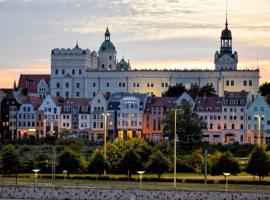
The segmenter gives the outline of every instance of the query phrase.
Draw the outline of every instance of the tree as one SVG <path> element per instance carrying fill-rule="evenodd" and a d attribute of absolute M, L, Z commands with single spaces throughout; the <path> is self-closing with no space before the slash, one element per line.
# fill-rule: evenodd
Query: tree
<path fill-rule="evenodd" d="M 159 179 L 160 179 L 162 174 L 165 172 L 169 171 L 170 167 L 171 167 L 171 163 L 170 162 L 160 151 L 155 151 L 150 157 L 148 165 L 148 169 L 149 171 L 157 174 Z"/>
<path fill-rule="evenodd" d="M 216 96 L 216 92 L 213 86 L 211 85 L 206 85 L 202 87 L 199 89 L 198 95 L 201 96 L 209 96 L 207 97 L 212 96 Z"/>
<path fill-rule="evenodd" d="M 135 149 L 129 149 L 125 154 L 122 160 L 120 161 L 119 168 L 121 171 L 122 172 L 127 173 L 129 170 L 129 178 L 131 178 L 132 174 L 133 174 L 138 170 L 142 170 L 142 164 L 140 156 L 133 150 Z"/>
<path fill-rule="evenodd" d="M 151 154 L 152 150 L 152 149 L 146 141 L 142 138 L 133 138 L 131 139 L 126 141 L 126 145 L 128 149 L 134 149 L 135 152 L 139 155 L 142 160 L 142 162 L 147 162 Z"/>
<path fill-rule="evenodd" d="M 70 149 L 66 148 L 61 153 L 58 159 L 59 159 L 59 163 L 58 168 L 60 170 L 68 170 L 68 176 L 69 178 L 69 174 L 72 173 L 79 172 L 79 171 L 84 169 L 84 162 L 85 162 L 82 156 L 78 153 L 77 153 Z"/>
<path fill-rule="evenodd" d="M 261 145 L 262 146 L 256 146 L 250 156 L 246 170 L 249 173 L 255 176 L 258 176 L 260 180 L 266 176 L 268 176 L 270 172 L 270 157 L 266 150 L 265 146 Z"/>
<path fill-rule="evenodd" d="M 203 155 L 202 157 L 202 152 L 199 150 L 194 150 L 188 157 L 187 161 L 189 166 L 194 170 L 194 172 L 198 173 L 201 172 L 202 168 L 203 168 L 204 160 Z"/>
<path fill-rule="evenodd" d="M 205 123 L 196 113 L 192 111 L 190 106 L 186 104 L 179 107 L 178 108 L 183 110 L 177 112 L 177 120 L 176 127 L 177 127 L 176 131 L 178 138 L 179 144 L 184 147 L 191 148 L 200 144 L 202 140 L 203 129 L 207 128 Z M 169 137 L 172 141 L 174 138 L 174 126 L 175 118 L 174 111 L 172 110 L 163 121 L 164 125 L 164 131 L 165 135 Z"/>
<path fill-rule="evenodd" d="M 270 82 L 264 82 L 264 83 L 260 85 L 259 90 L 260 94 L 263 96 L 270 96 Z"/>
<path fill-rule="evenodd" d="M 126 141 L 122 139 L 116 138 L 113 142 L 108 144 L 107 147 L 107 158 L 111 165 L 111 170 L 115 172 L 119 172 L 121 171 L 120 167 L 120 164 L 122 160 L 126 154 L 130 149 L 133 149 L 135 153 L 139 156 L 142 161 L 142 163 L 146 163 L 147 162 L 152 151 L 151 148 L 147 142 L 142 138 L 133 138 L 129 140 Z M 126 173 L 126 171 L 122 171 L 122 172 Z"/>
<path fill-rule="evenodd" d="M 169 141 L 165 140 L 161 141 L 160 141 L 155 144 L 153 148 L 153 150 L 154 152 L 159 151 L 165 156 L 167 157 L 171 157 L 173 154 L 173 150 L 172 146 Z"/>
<path fill-rule="evenodd" d="M 101 175 L 104 171 L 104 170 L 108 171 L 110 167 L 110 163 L 107 161 L 105 159 L 103 153 L 99 150 L 97 148 L 93 155 L 88 167 L 88 171 L 91 173 L 95 173 L 99 174 L 100 177 Z"/>
<path fill-rule="evenodd" d="M 162 94 L 163 97 L 178 97 L 182 95 L 186 90 L 185 86 L 181 85 L 176 85 L 174 86 L 169 86 L 168 90 L 163 93 Z"/>
<path fill-rule="evenodd" d="M 13 173 L 18 170 L 20 163 L 20 154 L 19 150 L 18 150 L 12 145 L 5 145 L 1 151 L 1 154 L 3 166 L 3 169 L 2 169 L 4 173 Z"/>
<path fill-rule="evenodd" d="M 240 164 L 238 160 L 234 158 L 232 154 L 228 151 L 228 152 L 223 153 L 221 157 L 215 162 L 214 162 L 212 167 L 211 168 L 211 174 L 214 175 L 221 175 L 225 172 L 230 173 L 234 175 L 241 172 Z"/>

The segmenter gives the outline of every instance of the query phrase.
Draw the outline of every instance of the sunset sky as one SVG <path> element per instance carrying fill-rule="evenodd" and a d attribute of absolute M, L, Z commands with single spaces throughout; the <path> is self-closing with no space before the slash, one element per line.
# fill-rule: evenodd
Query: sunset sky
<path fill-rule="evenodd" d="M 50 53 L 52 48 L 73 48 L 78 40 L 80 48 L 86 48 L 97 51 L 104 38 L 104 32 L 108 24 L 111 34 L 111 39 L 117 48 L 119 60 L 123 56 L 131 62 L 132 68 L 174 68 L 185 69 L 204 68 L 214 69 L 213 59 L 215 51 L 219 49 L 219 38 L 225 22 L 226 0 L 0 0 L 0 88 L 13 86 L 13 80 L 17 80 L 20 73 L 50 73 Z M 238 69 L 243 69 L 247 68 L 256 69 L 258 54 L 261 73 L 261 82 L 270 80 L 270 0 L 228 0 L 228 11 L 229 27 L 232 31 L 233 37 L 233 49 L 238 51 L 239 57 Z"/>

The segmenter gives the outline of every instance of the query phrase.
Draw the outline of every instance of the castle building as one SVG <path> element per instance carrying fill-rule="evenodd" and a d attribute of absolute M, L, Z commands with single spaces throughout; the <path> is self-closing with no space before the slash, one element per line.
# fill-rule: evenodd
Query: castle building
<path fill-rule="evenodd" d="M 228 22 L 226 18 L 225 28 L 221 34 L 221 42 L 220 51 L 216 52 L 214 61 L 215 65 L 215 70 L 194 70 L 190 69 L 184 70 L 177 69 L 173 70 L 137 70 L 131 69 L 130 63 L 123 58 L 118 63 L 117 58 L 117 52 L 115 47 L 111 40 L 111 36 L 108 27 L 105 33 L 105 40 L 101 45 L 97 53 L 88 49 L 81 49 L 78 44 L 72 49 L 53 49 L 51 53 L 51 96 L 61 96 L 65 98 L 94 98 L 97 94 L 101 92 L 105 94 L 118 92 L 135 93 L 146 93 L 150 95 L 159 96 L 169 88 L 167 87 L 181 84 L 188 88 L 195 85 L 199 87 L 207 85 L 212 85 L 216 91 L 218 96 L 223 96 L 225 92 L 236 92 L 244 90 L 249 92 L 254 96 L 257 94 L 259 86 L 259 69 L 251 70 L 240 70 L 237 68 L 238 60 L 238 53 L 232 51 L 232 33 L 228 26 Z"/>

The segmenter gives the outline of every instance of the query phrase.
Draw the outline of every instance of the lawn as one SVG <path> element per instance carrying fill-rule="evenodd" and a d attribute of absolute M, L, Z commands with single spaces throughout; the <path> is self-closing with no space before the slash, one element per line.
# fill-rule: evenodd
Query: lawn
<path fill-rule="evenodd" d="M 55 181 L 51 181 L 50 174 L 41 174 L 38 180 L 38 186 L 47 187 L 75 187 L 98 188 L 105 188 L 128 189 L 139 189 L 140 187 L 139 178 L 138 174 L 133 176 L 133 181 L 115 181 L 116 178 L 126 178 L 126 175 L 106 175 L 113 180 L 99 180 L 98 176 L 91 174 L 74 174 L 70 175 L 70 179 L 64 179 L 63 174 L 56 174 L 57 179 Z M 178 181 L 177 186 L 177 190 L 187 190 L 212 191 L 216 190 L 221 191 L 225 191 L 224 176 L 209 176 L 208 179 L 210 184 L 203 184 L 204 176 L 201 174 L 184 174 L 180 173 L 182 174 L 177 174 Z M 270 191 L 270 182 L 270 178 L 264 179 L 265 183 L 269 183 L 269 185 L 260 185 L 256 183 L 245 183 L 247 182 L 258 181 L 258 178 L 255 178 L 247 174 L 241 174 L 237 176 L 230 176 L 228 183 L 229 183 L 228 188 L 229 191 L 253 191 L 266 192 Z M 163 177 L 163 182 L 151 181 L 151 178 L 156 178 L 157 176 L 153 174 L 145 174 L 144 178 L 149 180 L 142 182 L 142 188 L 146 189 L 159 190 L 173 190 L 173 184 L 172 180 L 173 174 L 164 174 Z M 18 186 L 34 186 L 34 178 L 33 174 L 18 174 Z M 15 186 L 17 180 L 13 177 L 0 177 L 0 181 L 2 186 L 6 185 L 11 186 Z M 196 183 L 196 180 L 201 180 L 200 183 Z M 91 178 L 93 180 L 87 180 L 87 178 Z M 230 181 L 235 183 L 230 185 Z M 191 183 L 188 181 L 195 181 L 195 182 Z M 166 182 L 164 182 L 164 179 L 167 179 Z M 242 184 L 241 181 L 246 181 Z"/>

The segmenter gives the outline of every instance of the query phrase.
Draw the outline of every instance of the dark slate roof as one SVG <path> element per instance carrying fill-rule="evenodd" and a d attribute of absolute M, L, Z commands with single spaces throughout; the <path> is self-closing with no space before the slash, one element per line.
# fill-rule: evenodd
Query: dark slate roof
<path fill-rule="evenodd" d="M 215 96 L 211 97 L 198 97 L 196 100 L 195 104 L 194 111 L 205 112 L 221 112 L 222 110 L 222 97 L 218 97 Z"/>
<path fill-rule="evenodd" d="M 151 113 L 151 108 L 154 107 L 163 107 L 167 110 L 169 110 L 175 107 L 176 101 L 179 98 L 177 97 L 149 97 L 146 105 L 145 113 Z"/>
<path fill-rule="evenodd" d="M 138 93 L 134 94 L 121 92 L 116 92 L 118 93 L 113 93 L 110 98 L 108 102 L 108 110 L 120 110 L 119 105 L 120 105 L 120 101 L 125 97 L 134 97 L 140 99 L 140 110 L 143 110 L 145 107 L 147 101 L 148 95 L 146 94 L 142 94 Z"/>
<path fill-rule="evenodd" d="M 226 106 L 244 106 L 246 104 L 248 95 L 250 93 L 243 91 L 241 92 L 225 92 L 223 99 L 223 105 Z"/>
<path fill-rule="evenodd" d="M 90 113 L 90 107 L 92 99 L 90 98 L 67 98 L 67 100 L 66 98 L 62 104 L 62 113 L 70 113 L 71 111 L 71 110 L 70 108 L 70 112 L 65 112 L 65 111 L 64 107 L 69 106 L 69 107 L 78 106 L 79 108 L 79 112 L 82 113 Z M 81 108 L 84 106 L 88 106 L 89 108 L 88 107 L 88 112 L 81 111 L 83 110 Z"/>

